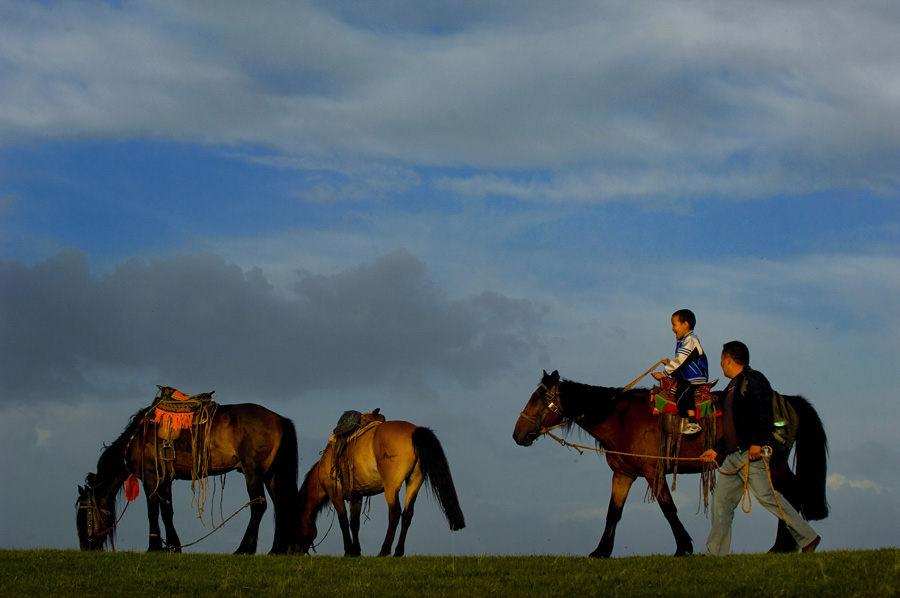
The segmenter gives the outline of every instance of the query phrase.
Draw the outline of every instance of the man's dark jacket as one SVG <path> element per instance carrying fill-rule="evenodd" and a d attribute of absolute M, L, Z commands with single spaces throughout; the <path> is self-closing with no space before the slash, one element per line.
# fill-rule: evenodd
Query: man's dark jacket
<path fill-rule="evenodd" d="M 733 418 L 736 430 L 739 451 L 748 451 L 751 445 L 764 446 L 768 444 L 773 428 L 772 389 L 768 381 L 762 373 L 745 366 L 744 370 L 734 378 L 735 392 L 732 406 Z M 714 445 L 714 450 L 720 455 L 726 455 L 728 451 L 724 437 Z M 725 411 L 723 405 L 723 419 L 729 416 Z"/>

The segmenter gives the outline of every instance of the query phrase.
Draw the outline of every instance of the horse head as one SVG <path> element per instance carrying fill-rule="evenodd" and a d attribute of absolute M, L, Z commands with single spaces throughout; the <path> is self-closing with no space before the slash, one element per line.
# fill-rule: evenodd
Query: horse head
<path fill-rule="evenodd" d="M 79 496 L 77 501 L 76 526 L 81 550 L 103 550 L 107 537 L 111 531 L 109 519 L 109 511 L 105 504 L 100 505 L 94 488 L 94 480 L 95 474 L 89 473 L 86 478 L 85 486 L 78 485 Z"/>
<path fill-rule="evenodd" d="M 308 471 L 298 492 L 298 511 L 300 515 L 299 526 L 300 530 L 299 553 L 306 554 L 315 548 L 314 543 L 318 534 L 316 523 L 317 516 L 329 503 L 327 494 L 319 478 L 319 469 L 322 461 L 319 461 Z"/>
<path fill-rule="evenodd" d="M 530 446 L 546 429 L 559 423 L 563 417 L 563 412 L 559 397 L 560 377 L 558 370 L 549 375 L 544 371 L 541 383 L 531 396 L 517 421 L 512 437 L 519 446 Z"/>

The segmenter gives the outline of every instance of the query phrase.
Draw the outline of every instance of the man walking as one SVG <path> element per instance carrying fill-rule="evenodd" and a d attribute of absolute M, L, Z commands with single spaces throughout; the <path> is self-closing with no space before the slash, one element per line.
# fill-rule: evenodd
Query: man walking
<path fill-rule="evenodd" d="M 708 555 L 724 556 L 730 551 L 734 512 L 743 495 L 745 476 L 749 478 L 749 486 L 758 503 L 787 523 L 790 532 L 803 552 L 814 552 L 821 539 L 813 529 L 780 493 L 773 492 L 762 459 L 762 448 L 768 441 L 773 430 L 772 389 L 764 375 L 749 367 L 749 350 L 741 341 L 731 341 L 723 346 L 721 365 L 724 375 L 732 380 L 726 389 L 722 412 L 724 435 L 714 448 L 706 451 L 700 456 L 703 461 L 712 462 L 723 456 L 721 469 L 726 472 L 719 475 L 713 493 L 711 513 L 711 529 L 706 545 Z M 749 458 L 749 468 L 742 467 Z"/>

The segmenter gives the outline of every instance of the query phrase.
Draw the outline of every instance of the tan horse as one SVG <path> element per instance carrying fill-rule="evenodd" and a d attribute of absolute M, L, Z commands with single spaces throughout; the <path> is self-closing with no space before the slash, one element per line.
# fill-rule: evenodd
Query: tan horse
<path fill-rule="evenodd" d="M 360 516 L 363 498 L 383 493 L 388 504 L 389 525 L 379 556 L 390 555 L 398 524 L 403 520 L 394 556 L 404 556 L 406 536 L 413 516 L 416 498 L 423 484 L 429 482 L 452 531 L 464 529 L 465 523 L 445 454 L 437 438 L 430 429 L 402 421 L 386 421 L 365 427 L 348 441 L 335 466 L 335 444 L 330 442 L 319 461 L 308 472 L 299 492 L 299 502 L 301 517 L 301 551 L 308 552 L 317 535 L 316 520 L 318 513 L 330 503 L 336 511 L 342 533 L 346 556 L 358 556 L 362 553 L 359 541 Z M 406 482 L 405 500 L 401 507 L 399 492 Z M 350 515 L 348 519 L 345 501 L 350 503 Z"/>

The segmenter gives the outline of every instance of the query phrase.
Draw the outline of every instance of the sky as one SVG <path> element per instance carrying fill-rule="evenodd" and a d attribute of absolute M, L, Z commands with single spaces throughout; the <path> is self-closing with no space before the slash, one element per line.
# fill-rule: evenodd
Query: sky
<path fill-rule="evenodd" d="M 281 2 L 0 2 L 0 455 L 0 549 L 75 548 L 75 490 L 136 411 L 152 402 L 158 384 L 193 393 L 215 390 L 219 403 L 258 402 L 296 422 L 301 475 L 311 468 L 344 410 L 372 411 L 432 428 L 445 448 L 468 527 L 450 533 L 434 500 L 421 497 L 407 542 L 407 555 L 587 555 L 600 542 L 613 474 L 599 454 L 580 455 L 547 439 L 525 448 L 512 441 L 514 422 L 546 370 L 581 383 L 623 387 L 661 358 L 674 356 L 671 312 L 691 308 L 715 378 L 722 343 L 741 339 L 777 391 L 807 396 L 822 417 L 829 437 L 828 519 L 814 523 L 824 550 L 896 547 L 900 523 L 900 415 L 891 372 L 900 359 L 900 170 L 900 7 L 892 1 L 627 2 L 315 1 Z M 645 483 L 637 482 L 626 505 L 613 557 L 675 553 L 674 539 L 657 505 L 644 502 Z M 240 474 L 232 472 L 199 519 L 187 482 L 175 483 L 176 523 L 183 543 L 193 542 L 247 502 Z M 759 507 L 736 516 L 733 551 L 762 552 L 774 541 L 775 518 Z M 699 553 L 709 530 L 696 476 L 678 476 L 674 499 Z M 118 527 L 118 550 L 146 550 L 147 524 L 143 498 L 129 508 Z M 363 519 L 362 553 L 377 554 L 386 529 L 386 503 L 374 496 Z M 248 517 L 246 510 L 188 552 L 231 552 L 237 547 Z M 319 554 L 342 554 L 340 535 L 327 512 L 320 521 Z M 272 545 L 271 508 L 260 532 L 261 551 Z"/>

